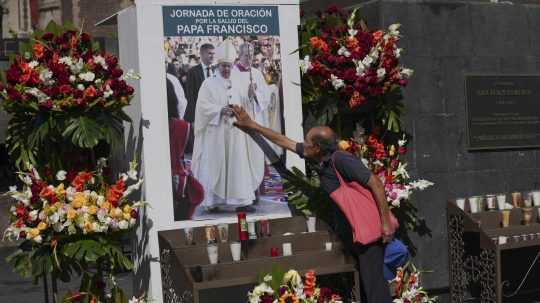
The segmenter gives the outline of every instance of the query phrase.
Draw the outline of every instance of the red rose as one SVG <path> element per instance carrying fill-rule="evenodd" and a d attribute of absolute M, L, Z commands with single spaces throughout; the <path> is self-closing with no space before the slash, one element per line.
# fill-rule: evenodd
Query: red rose
<path fill-rule="evenodd" d="M 81 41 L 85 43 L 89 42 L 91 41 L 91 37 L 90 35 L 86 33 L 82 33 L 80 37 Z"/>
<path fill-rule="evenodd" d="M 130 215 L 132 218 L 137 219 L 138 217 L 138 211 L 136 209 L 132 209 Z"/>
<path fill-rule="evenodd" d="M 63 85 L 61 85 L 59 89 L 61 94 L 68 95 L 70 95 L 72 91 L 72 89 L 71 85 L 65 84 Z"/>
<path fill-rule="evenodd" d="M 124 90 L 127 88 L 127 84 L 126 81 L 122 80 L 121 80 L 119 81 L 118 82 L 118 87 L 120 90 Z"/>
<path fill-rule="evenodd" d="M 48 110 L 52 109 L 53 105 L 52 101 L 51 100 L 47 100 L 47 101 L 39 103 L 39 107 L 45 110 Z"/>
<path fill-rule="evenodd" d="M 403 79 L 399 80 L 399 85 L 404 86 L 406 86 L 408 84 L 408 80 L 406 79 Z"/>
<path fill-rule="evenodd" d="M 114 68 L 118 64 L 118 60 L 115 56 L 111 55 L 107 55 L 105 59 L 106 63 L 109 68 Z"/>
<path fill-rule="evenodd" d="M 6 78 L 9 83 L 13 84 L 17 84 L 21 75 L 21 71 L 18 66 L 17 67 L 14 63 L 6 72 Z"/>
<path fill-rule="evenodd" d="M 93 63 L 93 52 L 90 50 L 86 51 L 82 56 L 83 61 L 87 62 L 88 64 L 91 59 Z"/>
<path fill-rule="evenodd" d="M 263 295 L 265 296 L 260 297 L 260 301 L 258 302 L 265 303 L 270 303 L 274 302 L 274 301 L 273 297 L 268 295 Z"/>
<path fill-rule="evenodd" d="M 132 86 L 128 86 L 126 89 L 126 94 L 128 95 L 132 95 L 134 92 L 134 88 Z"/>
<path fill-rule="evenodd" d="M 335 14 L 339 12 L 339 8 L 335 4 L 330 6 L 326 9 L 326 13 L 331 14 Z"/>
<path fill-rule="evenodd" d="M 53 40 L 54 36 L 54 34 L 50 32 L 46 32 L 46 33 L 42 35 L 42 39 L 46 41 L 50 41 Z"/>
<path fill-rule="evenodd" d="M 15 101 L 19 101 L 22 97 L 20 93 L 18 91 L 11 87 L 8 87 L 7 90 L 8 95 L 11 100 Z"/>
<path fill-rule="evenodd" d="M 24 207 L 25 206 L 21 204 L 17 206 L 16 211 L 16 217 L 19 218 L 26 219 L 26 217 L 28 213 L 27 209 Z"/>
<path fill-rule="evenodd" d="M 398 152 L 401 156 L 402 155 L 407 153 L 407 148 L 404 146 L 399 146 L 398 148 Z"/>
<path fill-rule="evenodd" d="M 118 68 L 114 68 L 111 73 L 111 74 L 113 78 L 117 78 L 121 77 L 123 73 L 122 69 Z"/>

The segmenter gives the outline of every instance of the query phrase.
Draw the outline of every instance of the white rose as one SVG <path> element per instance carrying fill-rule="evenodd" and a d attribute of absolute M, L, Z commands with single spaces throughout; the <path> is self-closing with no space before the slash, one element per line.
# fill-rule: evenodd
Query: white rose
<path fill-rule="evenodd" d="M 89 72 L 79 74 L 79 78 L 87 82 L 93 82 L 95 78 L 95 74 L 94 73 L 89 71 Z"/>
<path fill-rule="evenodd" d="M 73 64 L 72 59 L 71 57 L 63 57 L 59 59 L 59 63 L 64 64 L 69 66 Z"/>
<path fill-rule="evenodd" d="M 38 62 L 34 60 L 30 62 L 28 63 L 30 64 L 28 64 L 31 69 L 33 69 L 39 65 L 39 62 Z"/>
<path fill-rule="evenodd" d="M 312 66 L 311 64 L 309 55 L 306 55 L 303 60 L 300 61 L 300 67 L 302 72 L 305 73 L 310 70 Z"/>
<path fill-rule="evenodd" d="M 335 90 L 337 90 L 342 87 L 344 86 L 344 81 L 335 76 L 336 75 L 331 74 L 331 81 L 333 86 Z"/>
<path fill-rule="evenodd" d="M 382 80 L 386 74 L 386 70 L 383 68 L 379 68 L 377 71 L 377 76 L 379 80 Z"/>
<path fill-rule="evenodd" d="M 401 70 L 401 74 L 406 78 L 410 78 L 413 75 L 414 71 L 412 69 L 404 68 Z"/>
<path fill-rule="evenodd" d="M 64 224 L 60 223 L 56 223 L 53 225 L 53 229 L 57 232 L 61 232 L 64 228 Z"/>
<path fill-rule="evenodd" d="M 56 179 L 59 181 L 64 181 L 66 178 L 67 172 L 63 170 L 59 170 L 61 171 L 58 171 L 56 175 Z"/>
<path fill-rule="evenodd" d="M 30 212 L 29 215 L 30 221 L 33 221 L 37 219 L 38 215 L 38 210 L 34 210 Z"/>
<path fill-rule="evenodd" d="M 74 75 L 70 75 L 69 80 L 69 81 L 73 83 L 74 82 L 76 81 L 76 77 Z"/>
<path fill-rule="evenodd" d="M 400 28 L 401 24 L 393 24 L 388 27 L 389 32 L 394 33 L 398 33 L 399 35 L 398 29 Z"/>
<path fill-rule="evenodd" d="M 374 60 L 370 56 L 366 56 L 362 61 L 362 63 L 365 67 L 369 67 L 372 64 Z"/>
<path fill-rule="evenodd" d="M 85 88 L 83 84 L 78 84 L 77 87 L 77 89 L 82 91 L 82 90 L 86 89 Z"/>
<path fill-rule="evenodd" d="M 122 220 L 118 223 L 118 227 L 123 230 L 127 229 L 129 226 L 129 225 L 128 221 L 124 220 Z"/>
<path fill-rule="evenodd" d="M 33 240 L 37 243 L 41 243 L 42 241 L 42 237 L 41 235 L 37 235 Z"/>

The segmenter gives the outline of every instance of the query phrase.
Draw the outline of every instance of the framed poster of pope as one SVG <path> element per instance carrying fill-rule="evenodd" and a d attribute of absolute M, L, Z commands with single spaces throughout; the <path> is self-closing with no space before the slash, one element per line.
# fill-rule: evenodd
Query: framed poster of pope
<path fill-rule="evenodd" d="M 260 124 L 281 133 L 286 132 L 283 112 L 284 102 L 292 102 L 284 99 L 281 52 L 280 25 L 278 6 L 189 5 L 181 6 L 162 6 L 163 16 L 163 48 L 165 56 L 163 66 L 166 78 L 167 106 L 169 129 L 169 143 L 174 221 L 224 220 L 236 218 L 236 213 L 240 211 L 250 215 L 274 217 L 291 216 L 280 175 L 267 160 L 263 152 L 250 136 L 235 127 L 231 109 L 231 105 L 240 105 Z M 277 146 L 271 146 L 277 155 L 283 155 L 283 151 Z"/>

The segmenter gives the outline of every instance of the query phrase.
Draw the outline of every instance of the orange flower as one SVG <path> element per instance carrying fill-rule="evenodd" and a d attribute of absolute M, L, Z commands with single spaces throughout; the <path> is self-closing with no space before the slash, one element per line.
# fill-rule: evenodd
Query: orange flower
<path fill-rule="evenodd" d="M 316 279 L 314 271 L 310 270 L 311 271 L 306 272 L 305 276 L 304 287 L 304 294 L 308 297 L 314 296 L 313 295 L 315 287 L 315 283 Z"/>
<path fill-rule="evenodd" d="M 44 46 L 40 43 L 35 43 L 33 46 L 33 51 L 36 58 L 41 59 L 43 57 L 44 53 Z"/>
<path fill-rule="evenodd" d="M 86 88 L 84 92 L 84 96 L 87 97 L 92 98 L 96 96 L 97 92 L 95 88 L 92 85 L 87 88 Z"/>
<path fill-rule="evenodd" d="M 72 182 L 72 186 L 78 191 L 82 191 L 84 187 L 85 183 L 91 180 L 93 176 L 92 173 L 87 172 L 83 171 L 84 172 L 79 172 Z"/>
<path fill-rule="evenodd" d="M 354 107 L 362 104 L 366 101 L 365 97 L 361 95 L 358 91 L 354 91 L 349 101 L 349 105 L 352 109 Z"/>
<path fill-rule="evenodd" d="M 379 42 L 383 35 L 383 32 L 380 30 L 373 33 L 373 42 L 375 45 L 378 41 Z"/>
<path fill-rule="evenodd" d="M 40 197 L 45 199 L 49 201 L 51 203 L 49 204 L 54 204 L 57 200 L 57 196 L 54 190 L 54 188 L 52 189 L 46 186 L 47 187 L 43 187 L 43 188 L 39 194 Z"/>
<path fill-rule="evenodd" d="M 326 42 L 318 37 L 312 37 L 311 36 L 310 41 L 311 44 L 314 48 L 319 49 L 324 52 L 328 52 L 328 46 Z"/>
<path fill-rule="evenodd" d="M 299 299 L 295 296 L 297 295 L 288 292 L 284 292 L 282 296 L 279 299 L 279 303 L 291 303 L 289 302 L 295 303 L 299 303 Z"/>
<path fill-rule="evenodd" d="M 353 50 L 357 48 L 358 48 L 359 45 L 358 40 L 354 37 L 349 36 L 346 40 L 346 44 L 347 48 Z"/>
<path fill-rule="evenodd" d="M 125 189 L 125 184 L 123 180 L 119 179 L 118 181 L 107 190 L 107 196 L 106 194 L 107 199 L 112 205 L 112 206 L 116 207 L 118 206 L 118 202 L 123 195 L 123 193 Z"/>

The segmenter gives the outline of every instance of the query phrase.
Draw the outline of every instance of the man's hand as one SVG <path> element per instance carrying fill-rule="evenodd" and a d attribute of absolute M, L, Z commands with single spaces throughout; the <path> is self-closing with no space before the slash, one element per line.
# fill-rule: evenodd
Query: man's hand
<path fill-rule="evenodd" d="M 241 106 L 237 105 L 233 105 L 232 110 L 233 113 L 236 119 L 234 123 L 235 126 L 245 131 L 254 129 L 256 127 L 256 123 L 252 120 L 248 114 Z"/>
<path fill-rule="evenodd" d="M 390 220 L 386 220 L 382 222 L 382 237 L 383 243 L 389 243 L 393 238 L 394 234 L 394 230 L 389 221 Z"/>

